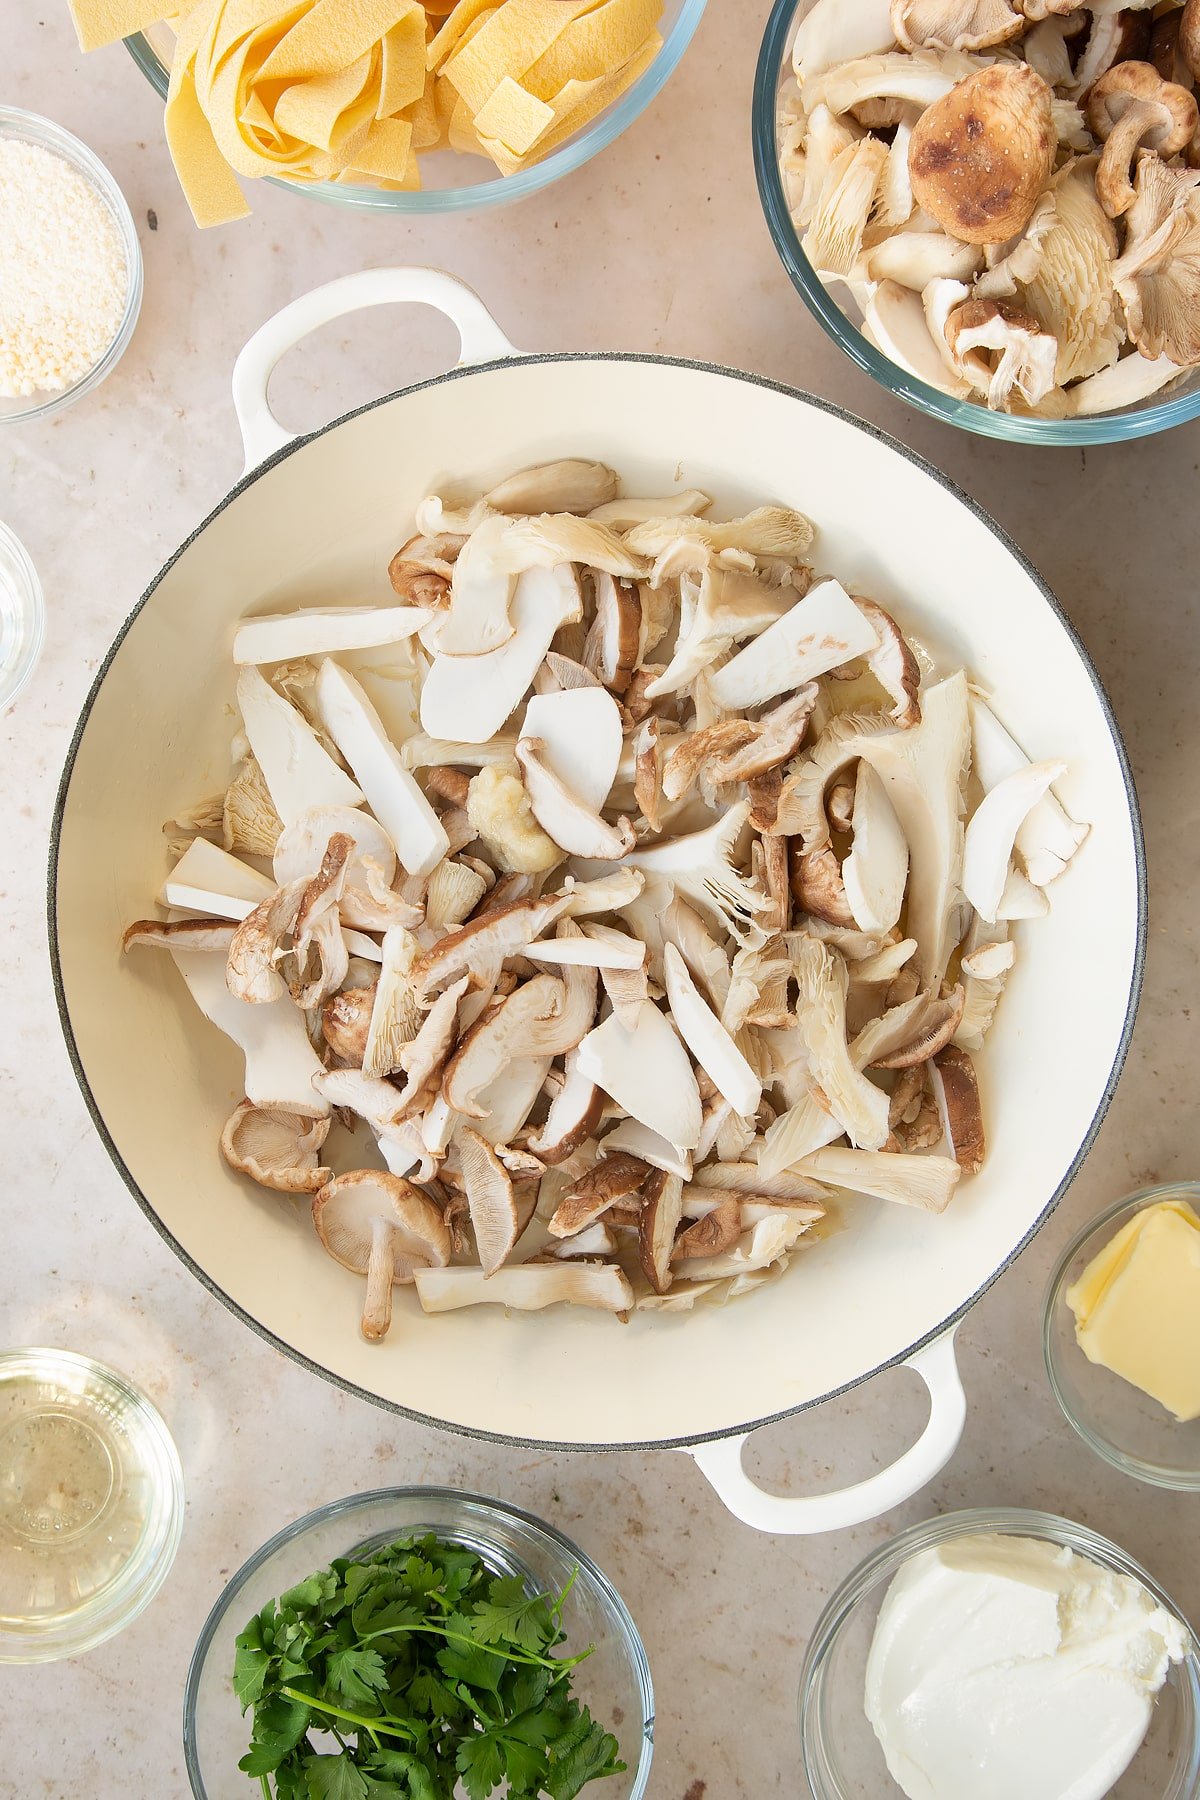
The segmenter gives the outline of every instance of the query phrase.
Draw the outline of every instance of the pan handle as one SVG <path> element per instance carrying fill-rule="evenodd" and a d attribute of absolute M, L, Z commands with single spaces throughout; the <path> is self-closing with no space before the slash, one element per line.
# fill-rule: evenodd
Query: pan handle
<path fill-rule="evenodd" d="M 247 473 L 294 438 L 275 418 L 267 395 L 271 373 L 285 353 L 318 327 L 345 315 L 375 305 L 408 302 L 433 306 L 454 324 L 460 339 L 459 367 L 522 354 L 509 341 L 475 292 L 458 279 L 438 269 L 389 267 L 361 271 L 336 279 L 297 298 L 264 323 L 241 350 L 232 373 L 233 400 L 245 451 Z"/>
<path fill-rule="evenodd" d="M 928 1389 L 932 1411 L 920 1438 L 889 1467 L 856 1484 L 834 1492 L 798 1497 L 775 1496 L 763 1491 L 745 1473 L 742 1457 L 747 1437 L 731 1437 L 687 1449 L 728 1510 L 744 1523 L 762 1531 L 788 1535 L 815 1534 L 849 1527 L 876 1518 L 906 1500 L 931 1481 L 950 1459 L 960 1440 L 965 1420 L 966 1402 L 956 1362 L 953 1328 L 910 1357 L 904 1365 L 916 1371 Z"/>

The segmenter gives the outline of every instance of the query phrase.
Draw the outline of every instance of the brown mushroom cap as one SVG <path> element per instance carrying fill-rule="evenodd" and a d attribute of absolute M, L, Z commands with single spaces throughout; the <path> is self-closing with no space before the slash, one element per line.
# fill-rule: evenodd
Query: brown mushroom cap
<path fill-rule="evenodd" d="M 641 1190 L 651 1172 L 648 1164 L 622 1151 L 604 1157 L 576 1183 L 560 1203 L 549 1223 L 550 1234 L 558 1238 L 573 1236 L 607 1212 L 615 1203 Z"/>
<path fill-rule="evenodd" d="M 1177 48 L 1194 79 L 1200 80 L 1200 0 L 1187 0 L 1178 22 Z"/>
<path fill-rule="evenodd" d="M 648 1281 L 656 1293 L 661 1294 L 667 1291 L 674 1276 L 670 1267 L 677 1229 L 682 1216 L 683 1182 L 681 1177 L 663 1170 L 654 1170 L 646 1183 L 645 1200 L 640 1216 L 638 1245 L 640 1262 Z"/>
<path fill-rule="evenodd" d="M 321 1008 L 322 1032 L 331 1051 L 345 1062 L 361 1068 L 364 1060 L 378 984 L 374 983 L 367 987 L 344 989 L 330 996 Z"/>
<path fill-rule="evenodd" d="M 981 1168 L 985 1152 L 985 1135 L 977 1077 L 972 1059 L 966 1051 L 952 1044 L 944 1047 L 934 1061 L 941 1079 L 948 1133 L 956 1160 L 965 1175 L 973 1175 Z"/>
<path fill-rule="evenodd" d="M 731 1249 L 741 1235 L 741 1203 L 737 1194 L 729 1193 L 712 1210 L 692 1223 L 676 1238 L 672 1253 L 672 1260 L 677 1261 L 724 1254 Z"/>
<path fill-rule="evenodd" d="M 1167 158 L 1185 149 L 1200 125 L 1200 113 L 1195 96 L 1179 84 L 1163 80 L 1154 65 L 1144 62 L 1126 61 L 1111 68 L 1093 84 L 1085 103 L 1088 128 L 1106 145 L 1095 175 L 1096 193 L 1109 217 L 1120 217 L 1132 207 L 1136 193 L 1129 177 L 1134 154 L 1141 147 Z"/>
<path fill-rule="evenodd" d="M 922 674 L 915 657 L 892 615 L 872 600 L 855 594 L 855 604 L 878 632 L 878 646 L 866 658 L 867 666 L 893 702 L 891 715 L 896 724 L 906 730 L 921 723 L 921 708 L 918 694 Z"/>
<path fill-rule="evenodd" d="M 1027 64 L 996 64 L 967 76 L 940 100 L 927 107 L 915 125 L 909 147 L 909 172 L 916 203 L 932 214 L 949 234 L 968 243 L 999 244 L 1021 232 L 1052 172 L 1057 144 L 1050 88 Z"/>

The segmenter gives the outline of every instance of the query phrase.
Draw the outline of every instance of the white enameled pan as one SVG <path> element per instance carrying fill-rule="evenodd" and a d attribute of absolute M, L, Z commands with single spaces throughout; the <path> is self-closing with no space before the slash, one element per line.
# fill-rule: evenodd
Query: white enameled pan
<path fill-rule="evenodd" d="M 470 290 L 435 270 L 378 270 L 348 277 L 291 304 L 256 335 L 237 362 L 233 392 L 247 451 L 247 473 L 158 576 L 124 625 L 99 673 L 76 730 L 58 798 L 50 870 L 50 935 L 62 1021 L 79 1081 L 99 1132 L 137 1202 L 193 1272 L 252 1327 L 298 1361 L 381 1405 L 464 1433 L 561 1448 L 688 1448 L 737 1516 L 775 1532 L 817 1531 L 875 1516 L 928 1481 L 956 1446 L 965 1406 L 950 1344 L 955 1323 L 1033 1235 L 1079 1167 L 1112 1095 L 1132 1027 L 1144 951 L 1144 870 L 1136 797 L 1111 709 L 1086 654 L 1053 597 L 1005 535 L 940 473 L 838 408 L 755 377 L 663 357 L 519 354 Z M 1030 756 L 1070 758 L 1062 797 L 1092 833 L 1052 895 L 1050 917 L 1017 927 L 1018 962 L 979 1065 L 991 1148 L 984 1168 L 939 1219 L 867 1199 L 846 1204 L 844 1230 L 799 1252 L 785 1278 L 741 1303 L 681 1316 L 637 1314 L 628 1325 L 575 1309 L 509 1318 L 489 1308 L 425 1318 L 411 1293 L 400 1293 L 390 1338 L 369 1346 L 357 1332 L 360 1286 L 320 1251 L 304 1207 L 251 1188 L 219 1159 L 218 1128 L 241 1094 L 239 1054 L 198 1015 L 167 958 L 119 956 L 122 927 L 145 912 L 167 869 L 161 822 L 226 780 L 233 624 L 244 615 L 333 599 L 388 599 L 387 565 L 422 495 L 449 485 L 476 492 L 523 465 L 575 454 L 615 465 L 631 492 L 696 485 L 732 512 L 769 498 L 798 506 L 818 524 L 818 562 L 879 598 L 952 666 L 967 666 Z M 461 366 L 294 440 L 277 424 L 266 400 L 268 376 L 284 351 L 317 326 L 358 308 L 401 300 L 438 306 L 461 333 Z M 915 1366 L 931 1390 L 926 1432 L 895 1466 L 844 1492 L 786 1499 L 762 1493 L 742 1471 L 742 1441 L 756 1426 L 817 1404 L 899 1361 Z"/>

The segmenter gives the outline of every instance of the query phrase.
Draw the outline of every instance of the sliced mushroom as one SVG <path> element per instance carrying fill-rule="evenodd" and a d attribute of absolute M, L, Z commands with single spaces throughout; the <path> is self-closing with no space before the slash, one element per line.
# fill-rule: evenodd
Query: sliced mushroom
<path fill-rule="evenodd" d="M 664 767 L 664 745 L 661 735 L 661 720 L 652 716 L 644 721 L 637 729 L 633 747 L 635 760 L 634 795 L 637 805 L 649 827 L 656 832 L 661 829 L 662 778 Z"/>
<path fill-rule="evenodd" d="M 883 782 L 869 762 L 859 759 L 853 813 L 853 849 L 841 866 L 841 876 L 846 900 L 854 922 L 862 931 L 887 933 L 896 925 L 902 911 L 909 870 L 909 847 Z"/>
<path fill-rule="evenodd" d="M 878 1149 L 887 1139 L 887 1095 L 873 1084 L 853 1065 L 846 1042 L 845 1009 L 847 980 L 845 965 L 817 941 L 806 938 L 797 940 L 793 961 L 798 991 L 796 1022 L 808 1054 L 812 1077 L 827 1098 L 828 1106 L 856 1147 Z"/>
<path fill-rule="evenodd" d="M 195 1001 L 207 1018 L 242 1050 L 246 1061 L 242 1088 L 248 1100 L 260 1108 L 273 1108 L 315 1117 L 327 1116 L 330 1102 L 314 1091 L 313 1081 L 324 1073 L 308 1036 L 304 1016 L 286 995 L 268 1004 L 248 1004 L 229 992 L 224 957 L 180 946 L 182 937 L 170 943 L 172 956 Z"/>
<path fill-rule="evenodd" d="M 524 983 L 482 1016 L 467 1032 L 447 1065 L 442 1080 L 442 1094 L 448 1105 L 470 1119 L 486 1118 L 488 1109 L 478 1104 L 477 1095 L 496 1079 L 514 1056 L 537 1052 L 539 1028 L 560 1015 L 565 1005 L 564 985 L 553 976 L 543 975 Z"/>
<path fill-rule="evenodd" d="M 829 1146 L 805 1155 L 800 1165 L 804 1171 L 835 1186 L 934 1213 L 943 1213 L 952 1197 L 961 1172 L 957 1162 L 942 1157 L 919 1154 L 885 1153 Z"/>
<path fill-rule="evenodd" d="M 552 463 L 535 466 L 507 478 L 484 495 L 485 503 L 496 511 L 504 514 L 587 513 L 615 499 L 619 482 L 615 472 L 602 463 L 580 459 L 564 459 Z"/>
<path fill-rule="evenodd" d="M 561 780 L 546 762 L 542 740 L 535 738 L 522 738 L 517 744 L 517 755 L 534 815 L 547 835 L 567 853 L 594 859 L 618 860 L 632 848 L 636 840 L 629 820 L 622 816 L 614 827 L 603 819 Z"/>
<path fill-rule="evenodd" d="M 926 108 L 914 128 L 910 148 L 909 166 L 915 200 L 953 237 L 974 244 L 1000 244 L 1021 232 L 1053 170 L 1057 144 L 1048 85 L 1024 63 L 997 63 L 966 76 L 946 95 Z"/>
<path fill-rule="evenodd" d="M 848 276 L 861 252 L 864 234 L 872 213 L 888 159 L 888 145 L 872 135 L 855 140 L 834 157 L 801 241 L 806 257 L 822 277 Z"/>
<path fill-rule="evenodd" d="M 1003 44 L 1025 32 L 1028 22 L 1022 10 L 1010 0 L 891 0 L 891 23 L 897 39 L 908 50 L 927 49 L 971 51 Z"/>
<path fill-rule="evenodd" d="M 967 898 L 986 922 L 995 922 L 1001 902 L 1018 831 L 1031 809 L 1066 770 L 1065 762 L 1046 762 L 1029 764 L 1006 777 L 986 794 L 967 825 L 964 849 L 962 885 Z"/>
<path fill-rule="evenodd" d="M 640 1196 L 651 1175 L 651 1168 L 640 1158 L 624 1152 L 604 1153 L 589 1172 L 576 1182 L 559 1204 L 549 1222 L 550 1235 L 557 1238 L 571 1238 L 593 1224 L 619 1202 L 632 1195 Z"/>
<path fill-rule="evenodd" d="M 236 665 L 276 663 L 292 659 L 392 644 L 415 634 L 432 617 L 431 609 L 414 606 L 348 607 L 299 609 L 289 613 L 245 618 L 235 631 L 232 657 Z"/>
<path fill-rule="evenodd" d="M 382 963 L 362 1059 L 363 1070 L 369 1077 L 387 1076 L 398 1068 L 401 1049 L 417 1032 L 421 1017 L 418 990 L 413 972 L 419 953 L 418 941 L 405 928 L 397 927 L 384 934 L 382 952 Z"/>
<path fill-rule="evenodd" d="M 833 847 L 824 798 L 826 789 L 860 758 L 865 740 L 890 731 L 890 722 L 884 715 L 843 713 L 838 715 L 782 784 L 774 825 L 775 833 L 799 837 L 793 848 L 793 891 L 798 904 L 807 912 L 841 927 L 855 924 L 845 893 L 840 868 Z"/>
<path fill-rule="evenodd" d="M 319 869 L 302 888 L 291 927 L 297 976 L 291 990 L 297 1005 L 304 1009 L 320 1007 L 326 997 L 345 982 L 349 963 L 349 953 L 340 922 L 340 901 L 353 846 L 351 838 L 337 833 L 331 837 Z M 236 939 L 230 950 L 230 969 L 234 966 Z"/>
<path fill-rule="evenodd" d="M 606 803 L 617 773 L 622 747 L 621 717 L 617 704 L 604 688 L 577 689 L 533 697 L 527 704 L 521 738 L 539 740 L 543 745 L 542 756 L 548 768 L 591 809 L 598 812 Z"/>
<path fill-rule="evenodd" d="M 750 721 L 739 719 L 721 721 L 683 736 L 675 745 L 665 763 L 662 775 L 662 792 L 669 801 L 676 801 L 682 798 L 694 784 L 703 767 L 710 759 L 733 755 L 755 741 L 758 734 Z"/>
<path fill-rule="evenodd" d="M 263 1187 L 290 1194 L 315 1192 L 331 1179 L 332 1171 L 319 1165 L 318 1153 L 329 1133 L 330 1118 L 314 1118 L 275 1108 L 259 1108 L 246 1099 L 237 1108 L 223 1127 L 220 1142 L 222 1154 L 231 1168 L 248 1175 Z"/>
<path fill-rule="evenodd" d="M 732 1248 L 722 1253 L 692 1259 L 687 1270 L 688 1279 L 698 1281 L 748 1274 L 786 1261 L 787 1253 L 807 1228 L 809 1222 L 794 1209 L 779 1208 L 763 1218 L 740 1237 Z"/>
<path fill-rule="evenodd" d="M 1195 96 L 1189 89 L 1163 79 L 1151 63 L 1127 60 L 1108 70 L 1094 82 L 1086 98 L 1086 119 L 1092 134 L 1105 144 L 1095 175 L 1095 191 L 1106 213 L 1113 218 L 1126 214 L 1134 204 L 1135 192 L 1129 173 L 1138 149 L 1150 150 L 1165 160 L 1186 148 L 1200 124 L 1200 113 Z"/>
<path fill-rule="evenodd" d="M 459 1006 L 467 991 L 468 977 L 462 976 L 438 996 L 411 1038 L 400 1044 L 396 1052 L 395 1068 L 406 1075 L 405 1086 L 398 1096 L 397 1117 L 402 1118 L 425 1107 L 438 1092 L 444 1067 L 450 1055 L 457 1026 Z"/>
<path fill-rule="evenodd" d="M 462 534 L 442 533 L 438 535 L 418 535 L 407 541 L 393 557 L 388 566 L 389 579 L 396 594 L 409 607 L 430 613 L 445 610 L 449 604 L 453 565 L 466 539 Z M 425 621 L 416 628 L 421 630 Z"/>
<path fill-rule="evenodd" d="M 670 1266 L 677 1231 L 682 1215 L 683 1182 L 679 1176 L 662 1170 L 653 1170 L 645 1182 L 645 1196 L 640 1217 L 638 1241 L 639 1258 L 643 1271 L 655 1292 L 664 1294 L 671 1284 L 673 1273 Z"/>
<path fill-rule="evenodd" d="M 691 1179 L 694 1158 L 689 1151 L 680 1149 L 651 1129 L 632 1117 L 626 1117 L 605 1136 L 602 1147 L 606 1156 L 622 1150 L 655 1168 L 660 1168 L 679 1175 L 684 1180 Z"/>
<path fill-rule="evenodd" d="M 326 998 L 321 1010 L 322 1034 L 334 1055 L 355 1066 L 362 1067 L 370 1034 L 371 1021 L 377 994 L 377 983 L 369 987 L 345 989 Z"/>
<path fill-rule="evenodd" d="M 1125 252 L 1112 268 L 1114 286 L 1123 303 L 1129 332 L 1145 359 L 1166 358 L 1176 365 L 1200 364 L 1200 170 L 1171 170 L 1155 157 L 1143 156 L 1138 165 L 1136 199 L 1127 215 Z"/>
<path fill-rule="evenodd" d="M 919 665 L 892 615 L 874 601 L 861 596 L 855 596 L 855 604 L 877 635 L 877 646 L 866 653 L 867 667 L 892 700 L 891 718 L 901 729 L 908 729 L 920 723 L 921 707 L 918 695 L 921 677 Z"/>
<path fill-rule="evenodd" d="M 126 952 L 135 947 L 153 947 L 201 953 L 218 952 L 227 955 L 233 940 L 235 929 L 232 924 L 203 920 L 184 919 L 166 922 L 157 920 L 138 920 L 127 927 L 123 935 L 122 948 Z M 276 991 L 276 996 L 283 991 L 282 984 Z"/>
<path fill-rule="evenodd" d="M 472 827 L 500 868 L 509 873 L 534 874 L 547 872 L 562 861 L 563 851 L 541 827 L 535 817 L 526 786 L 516 768 L 495 766 L 481 769 L 470 782 L 467 803 L 467 815 Z"/>
<path fill-rule="evenodd" d="M 723 1255 L 734 1247 L 742 1233 L 741 1208 L 737 1195 L 730 1194 L 678 1235 L 672 1251 L 672 1261 L 685 1261 L 696 1258 Z"/>
<path fill-rule="evenodd" d="M 566 1053 L 563 1085 L 552 1101 L 544 1123 L 528 1140 L 529 1149 L 545 1163 L 554 1166 L 566 1160 L 598 1130 L 603 1115 L 604 1097 L 591 1079 L 580 1071 L 578 1047 Z"/>
<path fill-rule="evenodd" d="M 839 117 L 869 101 L 877 99 L 899 99 L 927 109 L 943 99 L 962 80 L 980 67 L 979 59 L 963 52 L 894 51 L 860 57 L 833 69 L 806 85 L 805 96 L 814 109 L 822 104 Z"/>
<path fill-rule="evenodd" d="M 1017 832 L 1016 847 L 1021 856 L 1028 879 L 1041 888 L 1062 874 L 1087 836 L 1089 827 L 1071 819 L 1052 791 L 1048 791 L 1027 815 Z M 973 770 L 986 793 L 1003 779 L 1030 764 L 1029 760 L 982 697 L 973 690 L 969 700 L 973 753 Z"/>
<path fill-rule="evenodd" d="M 974 1175 L 981 1169 L 985 1151 L 985 1135 L 977 1076 L 972 1059 L 965 1050 L 951 1044 L 944 1047 L 934 1061 L 941 1086 L 947 1133 L 956 1161 L 965 1175 Z"/>
<path fill-rule="evenodd" d="M 808 81 L 847 61 L 891 49 L 895 41 L 889 0 L 817 0 L 798 25 L 792 48 L 793 67 L 800 81 Z"/>
<path fill-rule="evenodd" d="M 324 1249 L 349 1271 L 368 1277 L 362 1317 L 362 1335 L 371 1342 L 385 1338 L 391 1323 L 393 1284 L 412 1280 L 417 1267 L 441 1267 L 450 1260 L 450 1236 L 439 1207 L 410 1182 L 377 1170 L 360 1170 L 337 1176 L 315 1195 L 312 1206 L 314 1226 Z"/>
<path fill-rule="evenodd" d="M 576 576 L 568 563 L 556 567 L 528 569 L 518 577 L 510 610 L 511 636 L 496 649 L 477 655 L 450 655 L 439 649 L 420 692 L 420 718 L 424 732 L 434 738 L 456 742 L 485 744 L 494 738 L 527 693 L 559 627 L 582 616 L 582 598 Z M 443 751 L 436 760 L 448 761 Z"/>
<path fill-rule="evenodd" d="M 541 1255 L 558 1260 L 576 1258 L 607 1258 L 617 1250 L 617 1239 L 612 1229 L 601 1220 L 572 1237 L 559 1240 L 546 1246 Z"/>
<path fill-rule="evenodd" d="M 205 839 L 198 837 L 193 839 L 168 876 L 158 896 L 162 906 L 216 915 L 222 918 L 243 919 L 257 904 L 273 895 L 275 885 L 265 876 Z M 314 867 L 321 861 L 318 853 Z"/>
<path fill-rule="evenodd" d="M 244 759 L 224 795 L 221 807 L 221 839 L 224 850 L 270 857 L 283 825 L 270 794 L 262 769 L 255 757 L 251 755 Z"/>
<path fill-rule="evenodd" d="M 667 994 L 673 1018 L 688 1049 L 719 1091 L 742 1116 L 752 1116 L 756 1110 L 762 1095 L 762 1083 L 716 1015 L 712 1012 L 700 994 L 682 956 L 673 943 L 665 946 L 663 961 Z"/>
<path fill-rule="evenodd" d="M 517 954 L 541 934 L 569 907 L 568 895 L 536 899 L 522 899 L 500 905 L 446 935 L 419 958 L 413 972 L 418 985 L 426 993 L 440 989 L 465 973 L 477 972 L 493 963 L 498 967 L 507 957 Z"/>
<path fill-rule="evenodd" d="M 1068 166 L 1055 175 L 1050 193 L 1054 203 L 1052 221 L 1040 244 L 1037 270 L 1024 280 L 1022 301 L 1059 343 L 1055 378 L 1060 386 L 1091 376 L 1116 362 L 1122 340 L 1122 329 L 1113 294 L 1113 262 L 1117 252 L 1116 231 L 1096 196 L 1094 162 L 1088 159 Z"/>
<path fill-rule="evenodd" d="M 749 802 L 739 802 L 703 830 L 662 842 L 649 849 L 635 849 L 625 859 L 627 865 L 649 875 L 666 877 L 680 893 L 706 913 L 715 914 L 730 933 L 741 941 L 756 917 L 770 905 L 760 888 L 733 865 L 733 850 L 748 820 Z"/>
<path fill-rule="evenodd" d="M 948 312 L 943 333 L 955 366 L 987 399 L 989 407 L 999 410 L 1011 409 L 1015 397 L 1035 407 L 1054 389 L 1059 351 L 1058 341 L 1032 313 L 1003 300 L 965 299 Z"/>
<path fill-rule="evenodd" d="M 877 282 L 864 304 L 864 335 L 894 362 L 910 374 L 934 387 L 958 397 L 966 397 L 971 391 L 970 384 L 952 368 L 930 329 L 921 296 L 896 280 L 884 279 Z"/>
<path fill-rule="evenodd" d="M 458 1139 L 469 1211 L 481 1267 L 485 1276 L 491 1276 L 508 1260 L 520 1234 L 520 1220 L 511 1176 L 490 1144 L 470 1129 L 463 1129 Z"/>
<path fill-rule="evenodd" d="M 838 581 L 828 579 L 815 583 L 801 599 L 711 677 L 709 685 L 713 702 L 723 709 L 734 710 L 758 704 L 798 687 L 855 656 L 873 651 L 878 643 L 876 631 Z"/>
<path fill-rule="evenodd" d="M 663 1013 L 649 999 L 641 1004 L 636 1030 L 627 1030 L 613 1014 L 585 1036 L 579 1048 L 579 1068 L 631 1116 L 683 1151 L 694 1147 L 699 1138 L 702 1116 L 700 1095 L 689 1060 Z"/>
<path fill-rule="evenodd" d="M 624 694 L 640 652 L 642 612 L 638 591 L 626 581 L 616 581 L 611 574 L 599 570 L 595 578 L 595 616 L 584 646 L 583 663 L 611 693 Z"/>
<path fill-rule="evenodd" d="M 957 985 L 946 995 L 927 998 L 918 1028 L 905 1042 L 891 1049 L 873 1054 L 869 1066 L 893 1070 L 922 1065 L 930 1060 L 949 1044 L 962 1020 L 965 1001 L 964 989 Z"/>
<path fill-rule="evenodd" d="M 387 833 L 404 868 L 414 875 L 428 875 L 449 851 L 449 841 L 442 824 L 386 734 L 382 722 L 359 682 L 330 658 L 321 663 L 315 691 L 322 722 L 359 781 L 374 815 Z"/>
<path fill-rule="evenodd" d="M 316 805 L 357 807 L 363 802 L 363 793 L 326 752 L 307 720 L 265 680 L 257 667 L 242 667 L 237 682 L 237 700 L 247 738 L 266 782 L 274 808 L 285 825 Z"/>
<path fill-rule="evenodd" d="M 524 1311 L 539 1310 L 555 1304 L 574 1304 L 624 1314 L 634 1306 L 634 1292 L 618 1265 L 552 1262 L 530 1263 L 500 1269 L 491 1277 L 471 1268 L 427 1268 L 413 1273 L 422 1310 L 432 1313 L 489 1303 Z"/>

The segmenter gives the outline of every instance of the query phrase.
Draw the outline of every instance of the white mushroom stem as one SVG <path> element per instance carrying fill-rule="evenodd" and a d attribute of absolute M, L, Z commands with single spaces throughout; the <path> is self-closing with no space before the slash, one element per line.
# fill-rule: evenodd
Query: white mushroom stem
<path fill-rule="evenodd" d="M 1089 827 L 1072 820 L 1051 790 L 1046 792 L 1030 811 L 1017 830 L 1016 847 L 1023 860 L 1028 879 L 1036 886 L 1045 887 L 1062 873 L 1088 834 Z M 973 752 L 973 770 L 986 792 L 1010 775 L 1029 766 L 1030 761 L 988 705 L 973 691 L 969 699 Z"/>
<path fill-rule="evenodd" d="M 472 656 L 437 654 L 420 693 L 420 719 L 424 732 L 435 738 L 482 745 L 493 739 L 529 690 L 557 630 L 565 623 L 582 618 L 582 598 L 573 569 L 566 564 L 556 568 L 529 570 L 518 578 L 510 612 L 513 631 L 507 642 L 486 653 Z"/>
<path fill-rule="evenodd" d="M 876 631 L 838 581 L 830 579 L 813 584 L 807 594 L 713 675 L 708 684 L 714 704 L 729 711 L 760 703 L 812 680 L 831 669 L 873 650 L 878 642 Z"/>
<path fill-rule="evenodd" d="M 579 1046 L 579 1069 L 629 1114 L 680 1150 L 692 1149 L 700 1138 L 702 1108 L 697 1082 L 688 1057 L 663 1013 L 649 999 L 641 1004 L 637 1028 L 629 1032 L 613 1014 L 586 1035 Z"/>
<path fill-rule="evenodd" d="M 903 905 L 909 865 L 908 844 L 882 780 L 867 761 L 859 759 L 853 813 L 853 849 L 840 868 L 844 889 L 855 924 L 861 931 L 887 933 L 898 921 Z"/>
<path fill-rule="evenodd" d="M 962 886 L 967 898 L 984 920 L 991 924 L 997 917 L 1019 828 L 1035 804 L 1042 798 L 1052 783 L 1067 771 L 1065 762 L 1032 763 L 1006 777 L 987 793 L 967 825 L 964 847 Z"/>
<path fill-rule="evenodd" d="M 756 1112 L 762 1093 L 762 1084 L 729 1034 L 701 996 L 682 956 L 674 944 L 668 943 L 664 951 L 664 969 L 667 993 L 672 1015 L 689 1050 L 720 1092 L 741 1116 L 750 1117 Z"/>
<path fill-rule="evenodd" d="M 382 1340 L 390 1328 L 392 1312 L 392 1291 L 395 1268 L 392 1225 L 385 1217 L 377 1215 L 371 1220 L 371 1239 L 367 1270 L 367 1283 L 362 1322 L 363 1335 L 369 1340 Z"/>
<path fill-rule="evenodd" d="M 268 615 L 243 620 L 235 633 L 232 658 L 237 665 L 273 663 L 342 651 L 364 649 L 398 642 L 415 634 L 435 616 L 429 608 L 416 606 L 350 607 L 299 609 L 292 613 Z"/>
<path fill-rule="evenodd" d="M 316 683 L 316 698 L 323 724 L 360 781 L 372 812 L 388 834 L 405 869 L 416 876 L 428 875 L 449 851 L 449 839 L 443 825 L 385 732 L 378 714 L 357 679 L 328 658 L 321 664 Z"/>
<path fill-rule="evenodd" d="M 279 1108 L 308 1117 L 325 1117 L 330 1111 L 330 1102 L 314 1091 L 313 1078 L 324 1073 L 308 1037 L 304 1017 L 287 996 L 265 1005 L 250 1004 L 237 998 L 228 990 L 224 957 L 201 952 L 172 950 L 173 958 L 201 1012 L 242 1050 L 245 1060 L 243 1091 L 252 1104 L 264 1108 Z"/>
<path fill-rule="evenodd" d="M 607 823 L 559 778 L 546 762 L 544 744 L 537 738 L 521 738 L 516 753 L 535 818 L 550 838 L 568 853 L 595 860 L 618 860 L 632 848 L 636 840 L 629 819 L 622 817 L 615 826 Z"/>
<path fill-rule="evenodd" d="M 305 719 L 268 683 L 256 667 L 243 667 L 238 676 L 237 699 L 246 735 L 267 784 L 276 811 L 285 826 L 316 805 L 357 807 L 365 798 L 359 788 L 330 757 Z"/>
<path fill-rule="evenodd" d="M 656 1168 L 661 1168 L 686 1180 L 691 1178 L 694 1158 L 685 1150 L 681 1150 L 658 1133 L 632 1117 L 625 1117 L 604 1137 L 603 1144 L 606 1155 L 620 1150 L 634 1156 Z"/>
<path fill-rule="evenodd" d="M 275 884 L 257 870 L 204 839 L 199 837 L 193 840 L 168 877 L 158 897 L 161 905 L 239 919 L 273 893 Z M 242 911 L 226 910 L 231 902 L 246 910 Z"/>
<path fill-rule="evenodd" d="M 620 709 L 610 693 L 600 686 L 532 696 L 527 704 L 521 738 L 541 740 L 545 765 L 587 806 L 597 813 L 606 803 L 616 775 L 623 745 Z"/>

